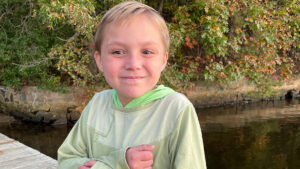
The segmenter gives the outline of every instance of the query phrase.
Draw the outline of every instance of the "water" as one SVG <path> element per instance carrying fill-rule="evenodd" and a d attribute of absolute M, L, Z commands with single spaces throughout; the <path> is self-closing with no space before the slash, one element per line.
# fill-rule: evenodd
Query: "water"
<path fill-rule="evenodd" d="M 296 119 L 291 119 L 269 120 L 265 122 L 252 122 L 243 127 L 237 128 L 225 129 L 212 132 L 204 131 L 204 140 L 206 151 L 207 165 L 209 169 L 263 169 L 300 169 L 300 118 L 294 118 Z"/>
<path fill-rule="evenodd" d="M 242 105 L 236 106 L 228 106 L 219 108 L 201 109 L 197 110 L 203 132 L 203 136 L 208 169 L 294 169 L 300 169 L 300 100 L 294 100 L 289 102 L 282 101 Z M 56 151 L 70 130 L 72 126 L 68 125 L 55 126 L 39 125 L 32 124 L 15 121 L 8 123 L 4 123 L 0 121 L 0 132 L 42 152 L 54 158 L 57 158 Z"/>
<path fill-rule="evenodd" d="M 62 143 L 70 130 L 72 126 L 64 125 L 56 126 L 40 125 L 29 123 L 24 123 L 17 121 L 15 121 L 9 124 L 1 124 L 0 122 L 0 133 L 4 133 L 3 134 L 20 142 L 41 152 L 55 159 L 57 158 L 57 150 L 58 148 Z"/>
<path fill-rule="evenodd" d="M 206 153 L 207 163 L 208 169 L 283 169 L 300 169 L 300 100 L 295 100 L 291 102 L 282 101 L 247 105 L 198 110 L 198 115 L 203 131 L 203 136 Z"/>

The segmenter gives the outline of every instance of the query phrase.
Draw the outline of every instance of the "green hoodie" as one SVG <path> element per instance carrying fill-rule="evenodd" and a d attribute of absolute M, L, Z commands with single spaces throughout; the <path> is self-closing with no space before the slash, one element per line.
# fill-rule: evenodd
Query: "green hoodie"
<path fill-rule="evenodd" d="M 125 156 L 127 148 L 145 144 L 154 145 L 153 156 L 154 163 L 152 169 L 206 169 L 203 142 L 199 122 L 194 108 L 190 101 L 183 95 L 177 92 L 173 92 L 165 96 L 145 104 L 131 108 L 126 108 L 115 105 L 113 101 L 113 90 L 108 90 L 97 93 L 85 108 L 81 116 L 58 151 L 58 160 L 60 169 L 76 169 L 88 161 L 93 160 L 97 161 L 91 169 L 129 169 Z"/>

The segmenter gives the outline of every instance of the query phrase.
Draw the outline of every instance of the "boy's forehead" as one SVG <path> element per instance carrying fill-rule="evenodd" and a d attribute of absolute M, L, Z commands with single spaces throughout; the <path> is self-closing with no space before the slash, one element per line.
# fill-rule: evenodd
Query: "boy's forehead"
<path fill-rule="evenodd" d="M 114 35 L 122 35 L 127 36 L 127 30 L 131 31 L 134 30 L 136 36 L 146 38 L 144 39 L 145 43 L 150 44 L 156 41 L 154 37 L 158 37 L 153 35 L 151 39 L 145 37 L 149 37 L 147 36 L 143 36 L 149 31 L 153 32 L 154 30 L 159 37 L 163 44 L 163 40 L 159 26 L 154 23 L 149 17 L 141 15 L 136 15 L 138 16 L 127 18 L 125 19 L 120 22 L 117 21 L 107 24 L 104 31 L 104 35 L 106 38 L 109 37 L 110 41 L 117 42 L 119 42 L 116 40 L 110 39 L 117 36 Z M 118 31 L 125 31 L 124 34 L 123 34 Z M 142 30 L 140 33 L 140 28 L 142 28 Z M 149 23 L 152 26 L 148 26 Z"/>
<path fill-rule="evenodd" d="M 141 13 L 140 14 L 132 15 L 130 16 L 117 18 L 111 22 L 107 24 L 107 27 L 111 26 L 109 25 L 118 26 L 127 26 L 131 23 L 136 19 L 143 19 L 148 18 L 145 20 L 152 22 L 150 23 L 155 24 L 152 20 L 152 19 L 149 15 Z"/>
<path fill-rule="evenodd" d="M 150 17 L 142 14 L 138 14 L 140 15 L 137 15 L 125 18 L 121 20 L 116 20 L 112 22 L 106 24 L 105 29 L 104 27 L 103 33 L 104 37 L 111 37 L 115 35 L 107 32 L 114 30 L 116 31 L 116 29 L 120 30 L 124 30 L 126 31 L 130 26 L 132 29 L 131 24 L 134 23 L 134 24 L 138 23 L 138 24 L 143 22 L 143 23 L 147 22 L 147 24 L 151 24 L 160 35 L 161 33 L 159 27 L 154 21 L 152 21 Z M 138 26 L 139 28 L 139 25 Z"/>
<path fill-rule="evenodd" d="M 147 13 L 138 13 L 140 14 L 131 15 L 126 17 L 122 17 L 114 18 L 115 19 L 110 21 L 112 22 L 106 22 L 106 23 L 103 28 L 102 35 L 102 40 L 106 41 L 108 37 L 111 38 L 113 37 L 113 33 L 108 31 L 116 30 L 113 28 L 116 28 L 120 30 L 119 28 L 126 30 L 126 27 L 131 26 L 129 25 L 135 21 L 139 21 L 137 22 L 140 23 L 145 22 L 149 23 L 154 26 L 156 31 L 159 33 L 160 39 L 163 45 L 162 47 L 167 51 L 167 47 L 165 38 L 163 32 L 162 27 L 161 29 L 160 23 L 157 22 L 156 18 L 151 15 Z M 103 46 L 101 45 L 100 44 L 101 47 L 100 48 Z M 141 22 L 139 22 L 140 19 Z"/>

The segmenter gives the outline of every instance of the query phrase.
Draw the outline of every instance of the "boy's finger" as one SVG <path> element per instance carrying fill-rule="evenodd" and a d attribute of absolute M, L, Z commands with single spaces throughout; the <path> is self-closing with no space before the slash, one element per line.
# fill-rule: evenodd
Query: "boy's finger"
<path fill-rule="evenodd" d="M 154 149 L 154 145 L 141 145 L 134 148 L 138 151 L 152 151 Z"/>
<path fill-rule="evenodd" d="M 140 158 L 142 161 L 146 161 L 153 160 L 153 155 L 151 151 L 144 151 L 140 153 Z"/>
<path fill-rule="evenodd" d="M 89 162 L 84 163 L 84 166 L 88 167 L 92 167 L 97 161 L 93 160 L 91 161 L 87 161 Z"/>
<path fill-rule="evenodd" d="M 143 168 L 152 167 L 153 164 L 153 160 L 150 160 L 146 161 L 142 161 L 141 164 L 143 167 Z"/>
<path fill-rule="evenodd" d="M 78 168 L 79 169 L 90 169 L 90 167 L 87 167 L 83 165 Z"/>

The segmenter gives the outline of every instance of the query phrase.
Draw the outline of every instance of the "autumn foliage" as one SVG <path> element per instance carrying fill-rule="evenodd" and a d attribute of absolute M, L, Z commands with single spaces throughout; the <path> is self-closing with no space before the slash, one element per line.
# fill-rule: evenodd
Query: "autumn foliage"
<path fill-rule="evenodd" d="M 171 41 L 169 63 L 160 80 L 169 86 L 179 89 L 185 89 L 197 80 L 214 81 L 222 86 L 243 79 L 255 84 L 268 95 L 272 95 L 270 86 L 276 83 L 299 75 L 300 65 L 300 2 L 296 0 L 193 0 L 189 1 L 179 0 L 172 1 L 164 0 L 162 14 L 166 21 L 170 30 Z M 80 85 L 78 86 L 103 84 L 104 79 L 96 70 L 92 55 L 93 49 L 93 38 L 97 25 L 106 10 L 123 0 L 107 0 L 103 1 L 89 0 L 28 0 L 24 3 L 18 0 L 0 2 L 1 10 L 1 22 L 6 23 L 1 28 L 0 39 L 5 43 L 6 47 L 0 49 L 0 55 L 5 57 L 0 64 L 1 71 L 0 84 L 9 85 L 14 85 L 14 81 L 18 81 L 17 85 L 25 85 L 30 83 L 30 79 L 42 79 L 34 81 L 37 83 L 50 84 Z M 16 46 L 19 36 L 10 32 L 14 25 L 23 24 L 31 26 L 33 31 L 39 29 L 43 31 L 35 31 L 35 39 L 44 38 L 43 43 L 34 44 L 37 49 L 44 49 L 35 55 L 27 55 L 22 53 L 20 47 L 16 49 L 10 46 Z M 32 35 L 30 29 L 24 30 L 15 26 L 16 31 L 25 32 L 24 39 L 28 38 L 28 46 Z M 158 9 L 162 4 L 157 1 L 148 0 L 143 2 Z M 19 51 L 19 57 L 24 58 L 20 60 L 10 56 L 13 50 Z M 9 12 L 20 8 L 27 9 L 13 15 Z M 12 19 L 9 15 L 16 17 L 27 17 L 23 20 Z M 27 61 L 25 59 L 31 56 L 36 56 Z M 40 69 L 34 69 L 35 65 Z"/>
<path fill-rule="evenodd" d="M 299 66 L 300 55 L 299 51 L 300 43 L 299 39 L 300 27 L 300 5 L 298 1 L 292 0 L 285 1 L 239 0 L 212 0 L 208 1 L 202 0 L 178 7 L 171 24 L 171 33 L 175 42 L 173 48 L 174 55 L 173 62 L 181 61 L 181 70 L 185 73 L 190 74 L 196 79 L 200 79 L 216 81 L 223 85 L 237 80 L 244 79 L 263 87 L 263 91 L 268 86 L 274 82 L 288 79 L 299 73 Z"/>

